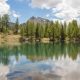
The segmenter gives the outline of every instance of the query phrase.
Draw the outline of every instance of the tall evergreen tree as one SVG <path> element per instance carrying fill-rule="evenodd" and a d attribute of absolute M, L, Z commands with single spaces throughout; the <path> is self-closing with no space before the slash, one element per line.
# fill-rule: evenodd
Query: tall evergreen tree
<path fill-rule="evenodd" d="M 5 30 L 8 31 L 9 29 L 9 22 L 10 18 L 9 20 L 9 15 L 5 14 L 7 15 L 4 15 L 4 19 L 5 23 L 4 21 L 5 25 Z"/>
<path fill-rule="evenodd" d="M 60 38 L 60 32 L 61 24 L 57 21 L 56 20 L 54 27 L 54 35 L 55 39 L 59 40 Z"/>
<path fill-rule="evenodd" d="M 18 18 L 16 18 L 14 30 L 14 34 L 18 34 L 19 28 L 19 22 Z"/>
<path fill-rule="evenodd" d="M 79 32 L 78 25 L 76 20 L 74 20 L 68 24 L 68 30 L 67 28 L 68 33 L 68 36 L 70 40 L 77 39 L 78 37 Z"/>
<path fill-rule="evenodd" d="M 10 18 L 9 20 L 9 15 L 6 14 L 1 17 L 0 18 L 0 32 L 8 32 L 9 28 L 9 22 Z"/>
<path fill-rule="evenodd" d="M 41 38 L 40 37 L 39 26 L 40 28 L 39 23 L 37 23 L 35 35 L 36 40 L 37 39 Z"/>
<path fill-rule="evenodd" d="M 49 36 L 49 23 L 47 21 L 45 24 L 45 30 L 44 37 L 48 38 Z"/>
<path fill-rule="evenodd" d="M 60 37 L 61 42 L 65 40 L 65 34 L 64 30 L 65 32 L 64 27 L 62 23 L 61 28 L 61 35 L 60 33 L 61 39 Z"/>

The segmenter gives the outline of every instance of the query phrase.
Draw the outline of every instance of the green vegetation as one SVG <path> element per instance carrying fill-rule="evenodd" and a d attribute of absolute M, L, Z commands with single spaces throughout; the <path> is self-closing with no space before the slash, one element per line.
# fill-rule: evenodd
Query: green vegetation
<path fill-rule="evenodd" d="M 8 32 L 9 28 L 9 16 L 7 14 L 1 17 L 0 18 L 0 32 L 4 32 L 2 33 Z"/>
<path fill-rule="evenodd" d="M 32 44 L 27 43 L 25 44 L 23 44 L 15 46 L 10 46 L 6 45 L 0 46 L 0 63 L 6 65 L 8 65 L 10 62 L 10 58 L 12 61 L 14 55 L 14 59 L 18 60 L 16 61 L 20 60 L 20 56 L 25 56 L 28 60 L 32 61 L 45 60 L 50 59 L 51 57 L 52 61 L 54 57 L 57 61 L 58 60 L 61 58 L 61 60 L 63 56 L 65 58 L 69 57 L 70 59 L 71 61 L 71 59 L 75 61 L 80 54 L 80 45 L 77 43 L 71 43 L 67 44 L 63 43 L 65 44 L 57 43 L 52 44 L 54 43 L 45 43 L 47 44 L 43 43 L 35 43 L 37 44 L 31 43 Z"/>
<path fill-rule="evenodd" d="M 7 14 L 2 17 L 0 17 L 0 32 L 2 33 L 6 33 L 10 34 L 10 32 L 14 34 L 14 35 L 18 35 L 16 34 L 23 36 L 21 37 L 26 39 L 27 38 L 29 40 L 39 40 L 39 41 L 43 38 L 48 38 L 49 40 L 54 42 L 55 41 L 62 41 L 60 42 L 65 41 L 80 41 L 80 28 L 76 20 L 72 20 L 71 22 L 67 23 L 66 22 L 62 23 L 58 21 L 52 22 L 54 21 L 46 21 L 42 23 L 43 22 L 37 22 L 28 20 L 27 22 L 23 24 L 19 24 L 19 22 L 18 18 L 16 19 L 15 24 L 13 27 L 10 27 L 9 23 L 10 25 L 10 20 L 8 15 Z"/>
<path fill-rule="evenodd" d="M 14 34 L 18 34 L 19 26 L 19 22 L 17 17 L 14 28 Z"/>

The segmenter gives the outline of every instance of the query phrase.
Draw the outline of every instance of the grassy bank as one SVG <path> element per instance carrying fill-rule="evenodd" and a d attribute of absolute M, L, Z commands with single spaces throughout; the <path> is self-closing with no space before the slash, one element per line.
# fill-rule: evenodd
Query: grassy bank
<path fill-rule="evenodd" d="M 1 33 L 0 36 L 0 44 L 8 44 L 12 45 L 19 44 L 21 42 L 19 41 L 21 36 L 19 35 L 14 35 L 12 34 L 8 35 L 10 34 L 5 34 Z"/>
<path fill-rule="evenodd" d="M 50 39 L 48 38 L 42 38 L 38 39 L 34 38 L 27 37 L 29 38 L 25 37 L 22 37 L 22 36 L 18 34 L 19 35 L 10 34 L 6 34 L 0 33 L 0 44 L 5 44 L 12 45 L 16 45 L 20 44 L 24 42 L 38 42 L 47 43 L 52 42 L 56 43 L 57 42 L 62 42 L 59 40 L 55 39 L 54 41 L 50 41 Z M 77 41 L 73 39 L 74 40 L 69 40 L 67 37 L 63 42 L 67 43 L 71 42 L 76 43 L 80 41 Z"/>

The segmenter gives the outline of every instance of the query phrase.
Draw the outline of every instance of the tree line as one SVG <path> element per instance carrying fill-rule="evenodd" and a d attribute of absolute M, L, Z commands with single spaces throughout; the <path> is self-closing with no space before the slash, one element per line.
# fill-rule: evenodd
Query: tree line
<path fill-rule="evenodd" d="M 10 32 L 13 34 L 17 35 L 18 34 L 22 36 L 22 38 L 25 38 L 23 37 L 28 38 L 32 40 L 34 39 L 37 40 L 41 40 L 43 38 L 49 38 L 50 41 L 66 41 L 64 40 L 73 41 L 79 41 L 80 39 L 80 27 L 76 20 L 72 20 L 72 21 L 68 23 L 66 22 L 62 23 L 59 21 L 54 21 L 56 22 L 52 21 L 47 21 L 43 23 L 37 22 L 37 23 L 33 21 L 29 21 L 29 19 L 26 23 L 22 24 L 19 24 L 19 22 L 18 17 L 16 20 L 13 27 L 10 26 L 10 20 L 9 15 L 5 14 L 7 15 L 5 15 L 1 17 L 0 18 L 0 33 L 6 33 L 10 34 Z"/>

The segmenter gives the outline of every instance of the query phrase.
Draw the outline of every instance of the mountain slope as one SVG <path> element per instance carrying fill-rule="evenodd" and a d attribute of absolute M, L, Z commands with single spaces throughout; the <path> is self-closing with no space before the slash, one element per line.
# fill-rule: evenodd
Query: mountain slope
<path fill-rule="evenodd" d="M 42 23 L 51 22 L 49 20 L 44 18 L 39 17 L 35 17 L 33 16 L 27 21 L 31 21 L 35 23 Z"/>

